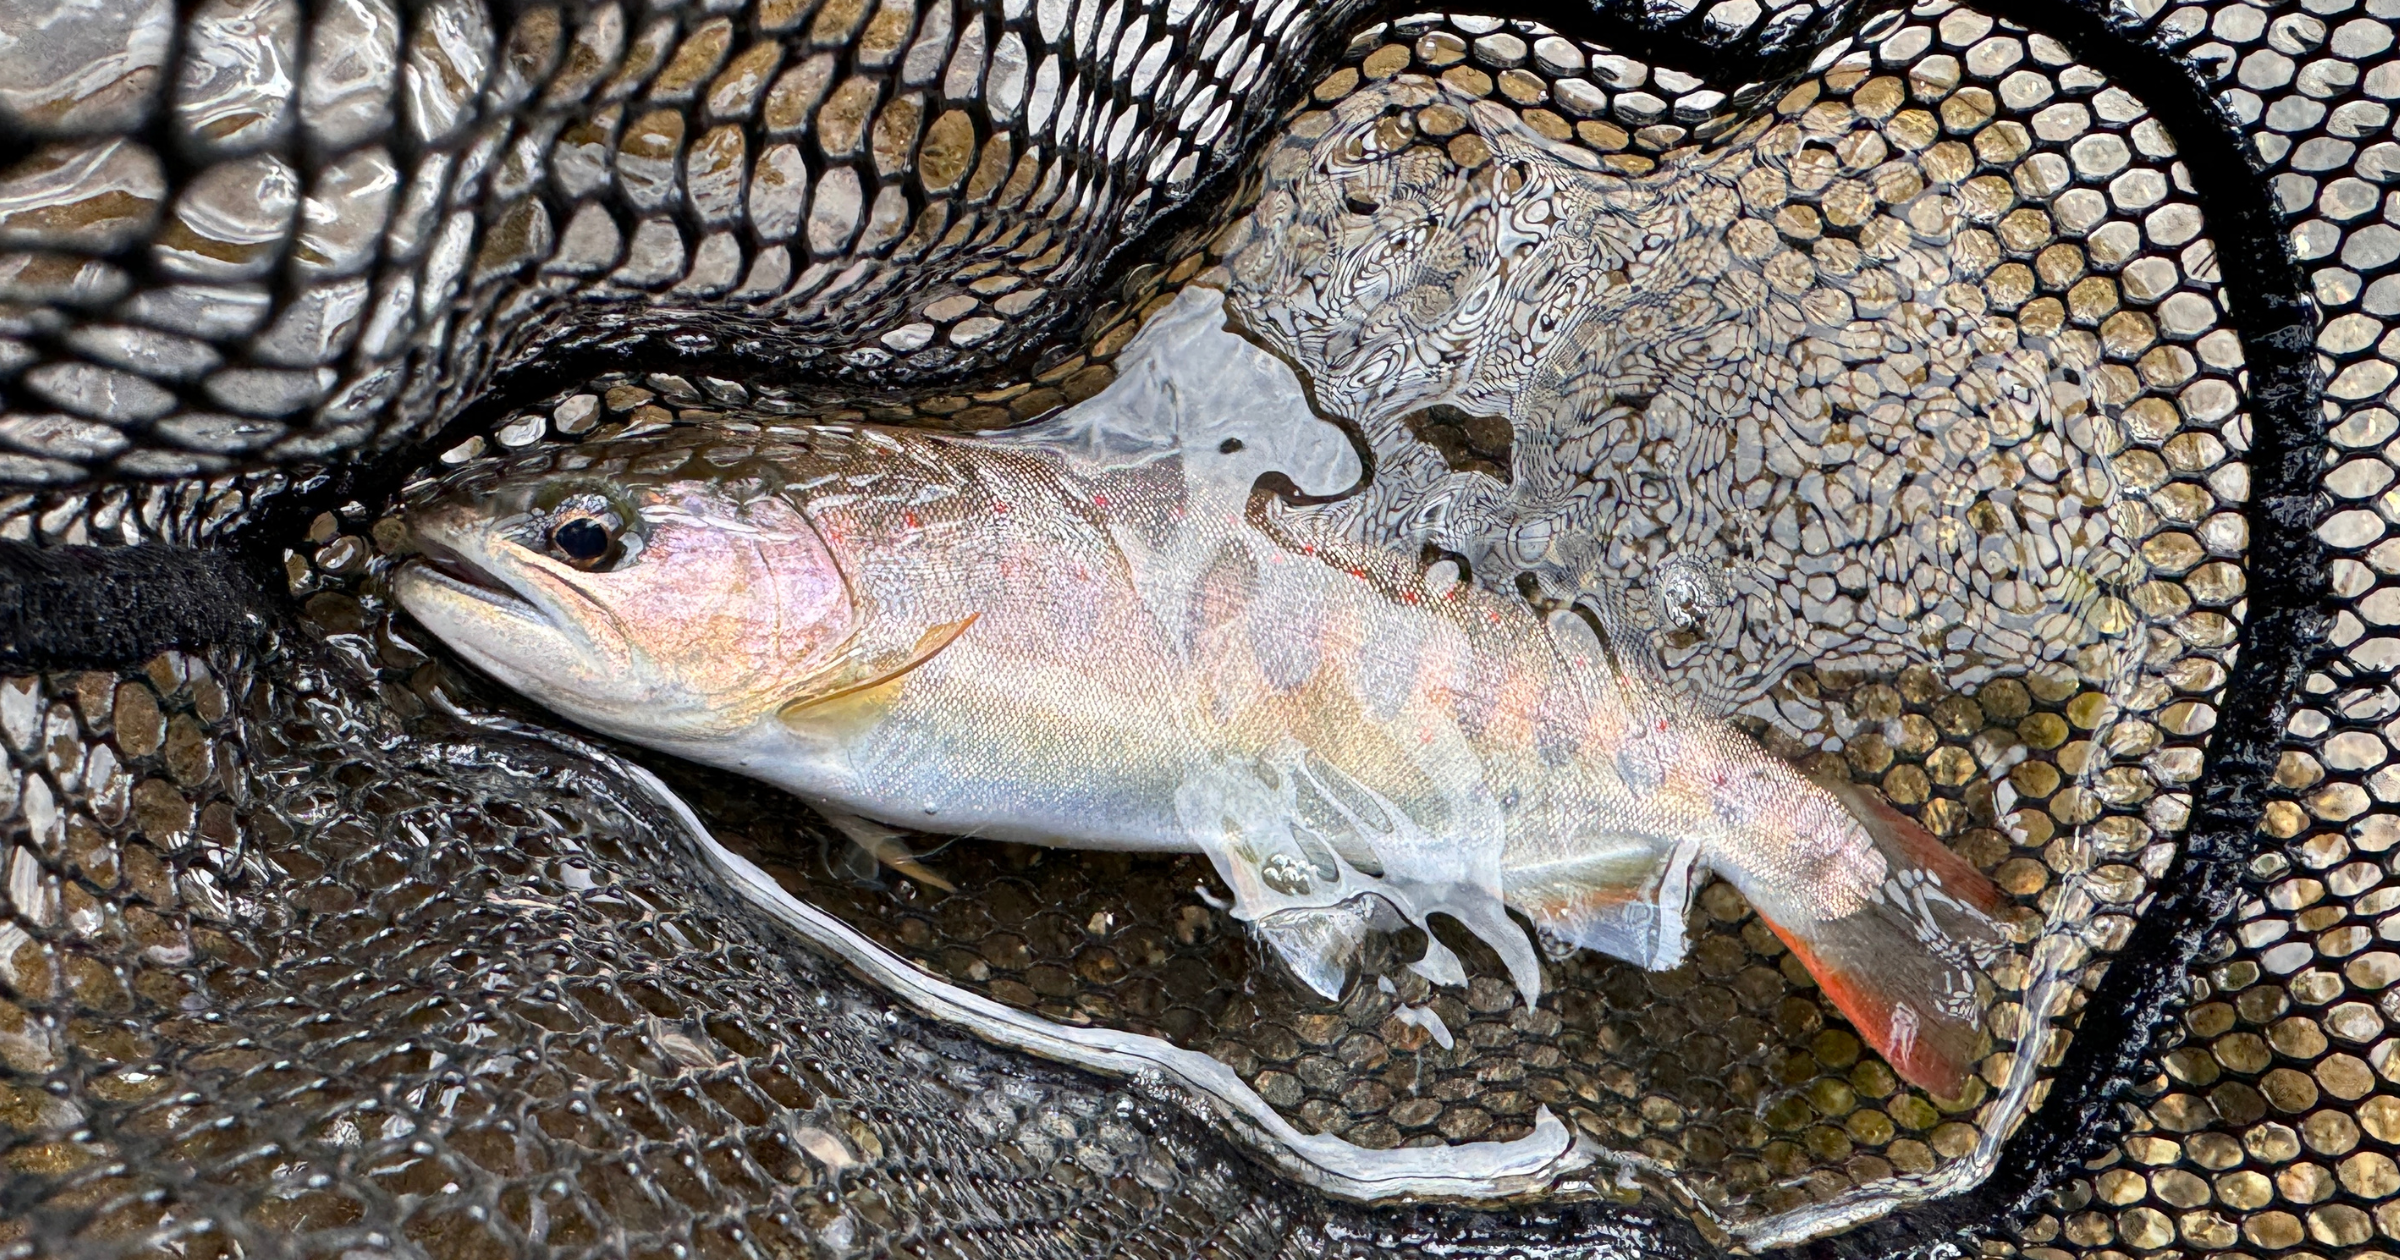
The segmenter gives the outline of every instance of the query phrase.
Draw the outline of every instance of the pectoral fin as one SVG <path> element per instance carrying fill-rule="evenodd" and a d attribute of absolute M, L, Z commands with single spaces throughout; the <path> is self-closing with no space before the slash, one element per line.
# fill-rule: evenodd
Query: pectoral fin
<path fill-rule="evenodd" d="M 954 643 L 979 617 L 979 613 L 929 628 L 907 651 L 863 650 L 854 655 L 847 653 L 817 677 L 805 691 L 784 704 L 777 714 L 785 725 L 805 732 L 856 714 L 862 705 L 876 710 L 895 697 L 904 678 Z"/>

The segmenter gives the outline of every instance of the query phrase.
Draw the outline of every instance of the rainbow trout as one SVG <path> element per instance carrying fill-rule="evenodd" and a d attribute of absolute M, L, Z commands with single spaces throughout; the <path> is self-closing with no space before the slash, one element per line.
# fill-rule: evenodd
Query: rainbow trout
<path fill-rule="evenodd" d="M 1313 419 L 1289 369 L 1224 330 L 1214 301 L 1189 292 L 1136 340 L 1112 389 L 1031 433 L 968 438 L 854 425 L 679 430 L 468 469 L 410 512 L 422 556 L 394 576 L 400 603 L 463 658 L 533 700 L 596 731 L 773 784 L 815 804 L 870 852 L 934 882 L 895 838 L 901 829 L 1078 848 L 1206 853 L 1235 895 L 1234 909 L 1318 991 L 1338 997 L 1364 932 L 1445 913 L 1496 949 L 1528 1003 L 1540 992 L 1540 961 L 1512 907 L 1557 951 L 1583 946 L 1658 969 L 1680 961 L 1691 891 L 1709 873 L 1732 882 L 1900 1076 L 1956 1095 L 1985 1050 L 1978 978 L 2002 942 L 1993 886 L 1908 818 L 1853 788 L 1821 786 L 1610 658 L 1589 623 L 1483 590 L 1452 563 L 1318 535 L 1293 503 L 1293 473 L 1320 486 L 1358 476 L 1358 459 L 1333 428 Z M 1459 961 L 1429 935 L 1428 977 L 1462 983 Z"/>

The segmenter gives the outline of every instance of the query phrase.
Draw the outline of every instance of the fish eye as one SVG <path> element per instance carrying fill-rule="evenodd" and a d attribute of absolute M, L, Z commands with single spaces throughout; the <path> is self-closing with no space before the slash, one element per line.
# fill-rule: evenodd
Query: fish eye
<path fill-rule="evenodd" d="M 528 505 L 530 510 L 511 531 L 518 544 L 545 554 L 581 570 L 594 572 L 618 568 L 640 551 L 642 544 L 637 511 L 609 488 L 589 484 L 555 483 L 542 489 Z"/>
<path fill-rule="evenodd" d="M 548 539 L 551 549 L 568 561 L 580 567 L 590 567 L 606 556 L 613 542 L 610 532 L 600 521 L 587 516 L 579 516 L 562 521 L 551 529 Z"/>

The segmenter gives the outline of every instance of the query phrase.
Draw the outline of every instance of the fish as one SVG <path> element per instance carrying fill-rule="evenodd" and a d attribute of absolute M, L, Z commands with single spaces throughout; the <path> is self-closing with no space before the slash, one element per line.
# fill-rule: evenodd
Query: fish
<path fill-rule="evenodd" d="M 1541 954 L 1589 949 L 1658 969 L 1683 960 L 1690 899 L 1710 875 L 1730 882 L 1898 1076 L 1947 1098 L 1961 1095 L 1987 1051 L 1988 969 L 2007 947 L 2002 896 L 1977 869 L 1867 788 L 1819 783 L 1624 659 L 1589 613 L 1491 589 L 1456 560 L 1314 531 L 1288 464 L 1319 480 L 1361 473 L 1341 442 L 1293 453 L 1290 425 L 1249 421 L 1247 442 L 1200 421 L 1188 373 L 1141 376 L 1139 355 L 1114 408 L 1174 413 L 1145 432 L 1108 428 L 1109 406 L 1028 435 L 960 435 L 846 422 L 679 428 L 475 464 L 415 498 L 406 515 L 417 554 L 391 574 L 391 593 L 413 619 L 473 667 L 556 714 L 601 734 L 758 780 L 805 800 L 887 865 L 942 887 L 903 839 L 922 832 L 1081 849 L 1206 854 L 1233 894 L 1233 912 L 1318 993 L 1338 998 L 1365 932 L 1447 915 L 1494 949 L 1529 1006 L 1542 991 Z M 1431 933 L 1418 969 L 1441 983 L 1464 983 L 1463 965 Z"/>

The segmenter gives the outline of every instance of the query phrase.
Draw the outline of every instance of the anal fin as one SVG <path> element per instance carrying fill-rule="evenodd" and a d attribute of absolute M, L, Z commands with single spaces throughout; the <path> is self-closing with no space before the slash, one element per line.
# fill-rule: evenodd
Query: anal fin
<path fill-rule="evenodd" d="M 1325 908 L 1283 910 L 1261 917 L 1252 925 L 1259 938 L 1279 955 L 1294 976 L 1327 1001 L 1340 1001 L 1355 968 L 1369 924 L 1369 916 L 1344 904 Z"/>
<path fill-rule="evenodd" d="M 1687 848 L 1663 848 L 1642 837 L 1598 836 L 1579 843 L 1580 852 L 1560 860 L 1506 867 L 1502 873 L 1503 900 L 1557 939 L 1655 970 L 1677 966 L 1685 950 L 1684 918 L 1694 880 L 1693 853 Z"/>

